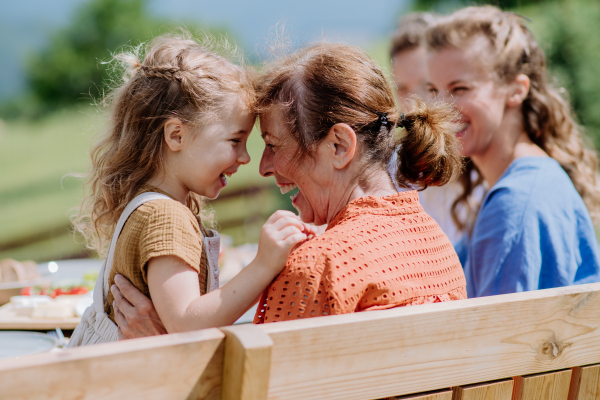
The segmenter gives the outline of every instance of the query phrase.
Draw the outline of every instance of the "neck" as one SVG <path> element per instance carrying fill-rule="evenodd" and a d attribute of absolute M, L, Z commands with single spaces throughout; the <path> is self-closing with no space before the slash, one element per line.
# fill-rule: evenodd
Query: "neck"
<path fill-rule="evenodd" d="M 184 187 L 175 179 L 162 171 L 157 173 L 146 183 L 150 185 L 158 188 L 165 192 L 175 199 L 185 205 L 186 201 L 189 191 Z"/>
<path fill-rule="evenodd" d="M 521 125 L 515 126 L 501 127 L 495 135 L 485 151 L 471 156 L 471 158 L 481 173 L 490 188 L 494 186 L 512 162 L 518 158 L 530 156 L 539 157 L 548 157 L 548 155 L 538 146 L 531 141 Z M 510 134 L 510 132 L 519 132 L 516 134 Z"/>
<path fill-rule="evenodd" d="M 334 188 L 330 193 L 341 193 L 337 200 L 330 203 L 327 215 L 327 224 L 345 207 L 354 200 L 367 196 L 382 197 L 392 195 L 397 193 L 390 176 L 386 170 L 382 169 L 378 169 L 361 177 L 355 183 L 342 185 L 339 187 L 339 191 Z"/>

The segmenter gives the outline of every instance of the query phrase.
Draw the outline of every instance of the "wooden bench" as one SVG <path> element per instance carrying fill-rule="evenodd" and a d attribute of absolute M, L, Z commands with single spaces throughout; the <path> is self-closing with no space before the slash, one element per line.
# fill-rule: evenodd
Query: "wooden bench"
<path fill-rule="evenodd" d="M 28 356 L 14 360 L 0 360 L 0 400 L 38 400 L 54 399 L 58 400 L 103 399 L 220 399 L 222 373 L 224 334 L 216 328 L 198 331 L 70 349 L 65 351 Z"/>
<path fill-rule="evenodd" d="M 227 334 L 223 390 L 224 399 L 374 399 L 432 391 L 440 392 L 413 398 L 432 400 L 538 400 L 581 400 L 600 399 L 599 385 L 600 367 L 581 367 L 600 362 L 600 283 L 570 287 L 459 301 L 253 326 L 235 326 L 222 329 Z"/>
<path fill-rule="evenodd" d="M 571 287 L 459 301 L 261 325 L 241 325 L 118 343 L 27 357 L 17 360 L 0 360 L 0 398 L 15 399 L 236 399 L 252 400 L 273 399 L 378 399 L 394 397 L 416 400 L 600 400 L 600 283 Z"/>

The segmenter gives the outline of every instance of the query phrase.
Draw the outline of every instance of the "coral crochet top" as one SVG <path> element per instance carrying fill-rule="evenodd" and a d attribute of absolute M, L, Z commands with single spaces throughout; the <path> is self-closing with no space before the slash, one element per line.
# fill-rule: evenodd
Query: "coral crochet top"
<path fill-rule="evenodd" d="M 303 243 L 291 253 L 283 271 L 267 288 L 261 298 L 254 322 L 262 323 L 371 310 L 385 309 L 402 306 L 462 299 L 466 298 L 466 281 L 459 259 L 452 245 L 437 223 L 425 212 L 419 202 L 418 191 L 408 191 L 381 198 L 369 196 L 353 200 L 330 222 L 325 233 Z"/>

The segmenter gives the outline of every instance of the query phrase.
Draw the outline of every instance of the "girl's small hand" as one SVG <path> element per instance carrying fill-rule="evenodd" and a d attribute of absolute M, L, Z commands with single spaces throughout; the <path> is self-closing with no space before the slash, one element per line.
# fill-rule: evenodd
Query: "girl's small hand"
<path fill-rule="evenodd" d="M 307 239 L 310 235 L 314 236 L 316 234 L 309 225 L 304 223 L 293 213 L 289 211 L 279 210 L 272 215 L 266 222 L 261 231 L 259 242 L 258 252 L 255 260 L 265 267 L 268 267 L 274 276 L 280 272 L 285 265 L 291 249 L 297 244 Z"/>

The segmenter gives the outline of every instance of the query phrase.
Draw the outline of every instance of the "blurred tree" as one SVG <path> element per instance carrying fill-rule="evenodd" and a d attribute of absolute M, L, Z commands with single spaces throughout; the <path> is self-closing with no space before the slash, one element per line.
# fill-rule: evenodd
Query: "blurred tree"
<path fill-rule="evenodd" d="M 570 0 L 554 2 L 538 8 L 536 19 L 541 20 L 532 27 L 546 53 L 549 67 L 559 86 L 564 87 L 570 98 L 572 106 L 580 121 L 586 127 L 588 135 L 594 140 L 597 149 L 600 149 L 600 76 L 599 72 L 600 58 L 600 3 L 593 0 Z"/>
<path fill-rule="evenodd" d="M 52 36 L 47 47 L 39 53 L 32 56 L 27 65 L 27 74 L 28 84 L 33 94 L 41 103 L 55 106 L 73 103 L 84 98 L 98 95 L 101 88 L 94 85 L 102 85 L 106 76 L 106 69 L 100 66 L 99 62 L 110 58 L 111 52 L 128 43 L 135 44 L 151 37 L 153 29 L 159 24 L 149 16 L 146 10 L 146 0 L 91 0 L 80 7 L 76 12 L 70 25 Z"/>
<path fill-rule="evenodd" d="M 59 31 L 50 38 L 48 46 L 39 53 L 32 56 L 27 65 L 27 78 L 32 97 L 28 100 L 39 105 L 46 110 L 75 103 L 83 99 L 94 98 L 101 94 L 108 79 L 108 69 L 102 66 L 100 62 L 109 60 L 112 53 L 125 45 L 136 45 L 164 31 L 174 28 L 173 24 L 152 17 L 147 10 L 147 0 L 90 0 L 81 6 L 76 12 L 69 26 Z M 197 27 L 186 24 L 189 29 Z"/>

